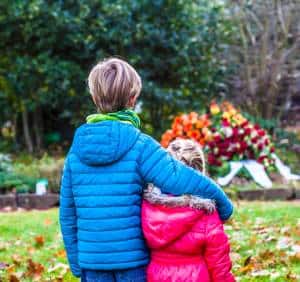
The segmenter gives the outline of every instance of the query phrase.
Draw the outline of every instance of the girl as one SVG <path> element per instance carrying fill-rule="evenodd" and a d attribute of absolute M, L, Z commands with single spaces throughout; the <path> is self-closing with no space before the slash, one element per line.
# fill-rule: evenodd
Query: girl
<path fill-rule="evenodd" d="M 161 193 L 159 189 L 150 185 L 146 191 L 144 197 L 145 198 L 142 209 L 142 219 L 143 231 L 147 242 L 151 252 L 151 261 L 147 271 L 147 281 L 152 282 L 230 282 L 235 280 L 231 272 L 231 263 L 229 255 L 230 248 L 227 236 L 224 232 L 223 225 L 215 208 L 214 202 L 193 196 L 188 196 L 172 197 Z M 177 139 L 169 145 L 168 150 L 171 155 L 186 164 L 205 174 L 205 164 L 203 152 L 198 144 L 190 140 Z"/>

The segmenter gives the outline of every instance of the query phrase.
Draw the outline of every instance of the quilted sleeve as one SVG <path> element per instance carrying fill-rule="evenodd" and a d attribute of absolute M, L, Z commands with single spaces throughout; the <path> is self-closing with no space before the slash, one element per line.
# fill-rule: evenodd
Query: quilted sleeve
<path fill-rule="evenodd" d="M 80 277 L 81 272 L 80 268 L 78 264 L 77 236 L 77 227 L 76 212 L 72 190 L 71 179 L 71 173 L 68 161 L 67 159 L 64 167 L 61 184 L 60 195 L 60 213 L 59 217 L 60 221 L 60 225 L 67 256 L 70 266 L 72 272 L 76 277 Z"/>
<path fill-rule="evenodd" d="M 206 199 L 214 200 L 222 220 L 227 220 L 231 215 L 233 211 L 233 205 L 224 192 L 217 184 L 207 177 L 195 170 L 172 158 L 155 140 L 148 136 L 144 135 L 145 141 L 140 160 L 139 167 L 141 175 L 145 182 L 152 183 L 159 188 L 165 193 L 169 193 L 175 195 L 190 194 L 199 196 Z"/>
<path fill-rule="evenodd" d="M 208 222 L 207 226 L 206 233 L 206 244 L 205 249 L 204 256 L 209 272 L 212 282 L 234 282 L 235 279 L 231 272 L 231 266 L 232 266 L 229 254 L 230 254 L 230 246 L 228 238 L 224 230 L 222 222 L 218 219 L 213 221 L 212 223 Z M 212 217 L 216 217 L 218 215 L 212 215 Z M 210 215 L 207 217 L 209 222 Z"/>

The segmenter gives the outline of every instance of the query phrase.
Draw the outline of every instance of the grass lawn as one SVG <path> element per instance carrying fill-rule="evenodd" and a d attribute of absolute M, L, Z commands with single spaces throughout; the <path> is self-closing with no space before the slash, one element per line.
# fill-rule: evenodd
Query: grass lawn
<path fill-rule="evenodd" d="M 241 202 L 236 204 L 236 209 L 234 217 L 225 227 L 231 239 L 232 249 L 233 269 L 238 281 L 300 281 L 300 202 L 255 202 L 249 203 Z M 59 230 L 57 209 L 45 211 L 17 212 L 0 214 L 0 281 L 77 281 L 69 272 Z"/>

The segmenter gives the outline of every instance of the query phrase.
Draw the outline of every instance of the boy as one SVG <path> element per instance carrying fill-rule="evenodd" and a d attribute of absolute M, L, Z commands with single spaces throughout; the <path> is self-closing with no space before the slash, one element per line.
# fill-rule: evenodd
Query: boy
<path fill-rule="evenodd" d="M 152 183 L 161 188 L 162 192 L 175 195 L 186 194 L 192 194 L 208 199 L 215 200 L 221 219 L 225 220 L 229 218 L 233 210 L 232 204 L 221 189 L 207 177 L 175 160 L 153 139 L 139 131 L 140 121 L 137 115 L 129 109 L 135 105 L 142 88 L 141 80 L 134 68 L 124 61 L 116 58 L 111 58 L 97 64 L 89 74 L 88 83 L 92 98 L 100 114 L 91 115 L 87 117 L 87 123 L 79 127 L 76 131 L 71 148 L 66 158 L 61 187 L 60 216 L 60 221 L 63 238 L 72 273 L 84 281 L 146 281 L 145 274 L 145 267 L 148 263 L 149 257 L 141 229 L 141 204 L 143 188 L 148 183 Z"/>

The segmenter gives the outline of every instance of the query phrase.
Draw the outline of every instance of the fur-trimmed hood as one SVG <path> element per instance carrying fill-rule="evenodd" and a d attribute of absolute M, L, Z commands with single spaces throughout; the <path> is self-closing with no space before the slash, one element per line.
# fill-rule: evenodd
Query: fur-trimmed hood
<path fill-rule="evenodd" d="M 176 197 L 162 193 L 160 189 L 150 184 L 144 193 L 144 199 L 148 201 L 149 203 L 157 205 L 161 205 L 171 207 L 189 207 L 194 208 L 200 210 L 204 210 L 205 212 L 210 214 L 216 210 L 215 202 L 211 200 L 207 199 L 203 199 L 199 197 L 190 195 L 176 196 Z"/>

